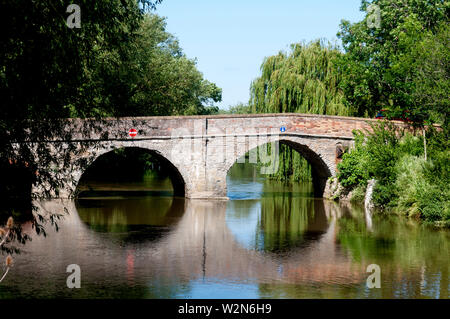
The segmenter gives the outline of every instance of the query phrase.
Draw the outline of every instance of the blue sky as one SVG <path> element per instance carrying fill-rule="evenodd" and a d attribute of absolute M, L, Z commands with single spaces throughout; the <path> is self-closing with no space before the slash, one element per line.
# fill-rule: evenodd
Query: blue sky
<path fill-rule="evenodd" d="M 208 80 L 215 83 L 223 89 L 223 101 L 218 105 L 224 109 L 241 102 L 248 103 L 250 82 L 260 75 L 260 68 L 263 58 L 287 49 L 291 43 L 313 40 L 319 38 L 325 38 L 332 41 L 337 40 L 336 36 L 341 18 L 354 22 L 363 19 L 364 13 L 359 11 L 361 0 L 196 0 L 164 0 L 157 8 L 156 13 L 167 18 L 167 30 L 178 38 L 184 51 L 189 58 L 196 58 L 198 68 Z"/>

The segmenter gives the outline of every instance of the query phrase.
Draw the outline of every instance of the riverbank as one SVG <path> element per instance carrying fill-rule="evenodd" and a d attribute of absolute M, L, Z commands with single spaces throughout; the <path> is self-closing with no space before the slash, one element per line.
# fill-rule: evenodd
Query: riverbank
<path fill-rule="evenodd" d="M 335 199 L 348 200 L 360 202 L 364 201 L 368 181 L 374 179 L 378 182 L 373 188 L 372 201 L 374 206 L 387 213 L 393 213 L 421 220 L 425 223 L 441 228 L 450 228 L 450 191 L 447 187 L 450 183 L 450 175 L 449 152 L 447 135 L 446 131 L 437 131 L 432 128 L 426 132 L 426 137 L 414 135 L 404 131 L 400 131 L 385 123 L 373 126 L 373 133 L 355 132 L 355 147 L 345 154 L 342 161 L 338 166 L 339 171 L 337 178 L 329 181 L 328 197 Z"/>

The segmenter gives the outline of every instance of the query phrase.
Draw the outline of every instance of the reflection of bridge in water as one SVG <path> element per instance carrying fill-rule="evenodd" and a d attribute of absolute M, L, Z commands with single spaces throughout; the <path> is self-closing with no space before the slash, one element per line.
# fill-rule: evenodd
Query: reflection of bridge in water
<path fill-rule="evenodd" d="M 317 200 L 314 217 L 309 219 L 306 234 L 320 234 L 291 248 L 287 254 L 245 248 L 235 238 L 226 221 L 226 212 L 227 202 L 219 201 L 178 200 L 174 198 L 166 216 L 173 219 L 182 204 L 185 211 L 181 218 L 157 239 L 147 240 L 123 240 L 106 232 L 99 232 L 92 229 L 80 218 L 74 201 L 53 201 L 41 202 L 42 206 L 51 211 L 61 211 L 64 205 L 69 212 L 60 223 L 61 230 L 57 233 L 50 230 L 48 239 L 37 236 L 25 247 L 30 260 L 46 260 L 47 268 L 35 264 L 22 267 L 33 267 L 33 273 L 39 272 L 36 268 L 45 273 L 56 272 L 55 276 L 66 278 L 65 268 L 70 264 L 77 264 L 81 266 L 83 282 L 110 282 L 115 284 L 143 284 L 156 279 L 173 284 L 206 278 L 208 279 L 258 283 L 336 283 L 343 284 L 360 283 L 365 273 L 361 267 L 352 264 L 350 256 L 340 249 L 336 241 L 337 227 L 336 220 L 341 217 L 342 211 L 334 202 Z"/>

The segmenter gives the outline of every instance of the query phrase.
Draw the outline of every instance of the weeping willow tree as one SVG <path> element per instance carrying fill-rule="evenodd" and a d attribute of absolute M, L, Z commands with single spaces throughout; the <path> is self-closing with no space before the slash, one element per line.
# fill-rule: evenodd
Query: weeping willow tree
<path fill-rule="evenodd" d="M 261 66 L 261 76 L 253 81 L 250 88 L 250 106 L 253 113 L 282 113 L 286 112 L 299 113 L 307 113 L 333 115 L 352 115 L 353 111 L 345 102 L 344 93 L 338 88 L 342 75 L 334 63 L 336 57 L 342 53 L 334 46 L 321 40 L 318 40 L 307 44 L 301 43 L 292 44 L 288 52 L 281 51 L 276 55 L 265 58 Z M 304 158 L 298 153 L 284 145 L 280 145 L 280 169 L 272 177 L 282 180 L 289 180 L 298 181 L 311 179 L 311 168 Z"/>

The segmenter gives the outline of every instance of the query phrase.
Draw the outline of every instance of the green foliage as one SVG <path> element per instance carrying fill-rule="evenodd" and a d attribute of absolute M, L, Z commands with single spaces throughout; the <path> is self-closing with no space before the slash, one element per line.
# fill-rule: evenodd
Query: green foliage
<path fill-rule="evenodd" d="M 311 167 L 308 162 L 304 159 L 300 153 L 294 150 L 290 147 L 284 144 L 279 144 L 279 169 L 277 173 L 271 175 L 271 178 L 279 180 L 292 182 L 297 181 L 311 181 Z"/>
<path fill-rule="evenodd" d="M 422 27 L 411 17 L 408 17 L 405 23 L 409 23 L 405 32 L 401 32 L 398 36 L 399 40 L 399 45 L 405 53 L 392 57 L 391 68 L 386 70 L 386 79 L 391 86 L 397 89 L 396 93 L 403 103 L 404 107 L 410 112 L 410 117 L 415 123 L 432 122 L 438 122 L 447 126 L 448 116 L 450 106 L 448 96 L 450 89 L 450 56 L 448 53 L 450 35 L 450 31 L 448 22 L 439 24 L 435 33 L 428 30 L 424 32 Z"/>
<path fill-rule="evenodd" d="M 345 105 L 343 93 L 338 87 L 342 74 L 335 68 L 333 60 L 341 54 L 335 47 L 322 41 L 317 41 L 307 44 L 292 44 L 290 52 L 280 52 L 276 55 L 266 58 L 261 67 L 261 76 L 252 82 L 250 103 L 254 112 L 261 113 L 275 113 L 292 112 L 337 115 L 351 115 L 352 111 Z"/>
<path fill-rule="evenodd" d="M 162 1 L 131 0 L 103 2 L 83 1 L 77 2 L 82 11 L 82 28 L 69 29 L 66 24 L 66 9 L 68 4 L 62 1 L 24 3 L 20 1 L 9 0 L 1 4 L 2 21 L 11 28 L 5 33 L 0 51 L 0 96 L 2 100 L 1 119 L 20 119 L 24 118 L 43 119 L 77 117 L 189 114 L 204 114 L 218 111 L 212 104 L 221 100 L 221 90 L 214 84 L 204 80 L 202 74 L 197 70 L 195 61 L 187 58 L 183 53 L 176 38 L 165 31 L 165 20 L 147 11 Z"/>
<path fill-rule="evenodd" d="M 251 113 L 251 109 L 250 105 L 241 103 L 238 103 L 238 104 L 231 106 L 230 106 L 228 110 L 220 110 L 220 113 L 223 114 L 249 114 Z"/>
<path fill-rule="evenodd" d="M 69 28 L 66 24 L 68 2 L 60 0 L 47 2 L 43 1 L 26 2 L 17 0 L 8 0 L 0 2 L 0 18 L 8 27 L 8 31 L 3 33 L 0 50 L 0 98 L 2 102 L 0 116 L 0 175 L 5 175 L 4 170 L 12 170 L 8 160 L 18 160 L 17 165 L 25 166 L 32 176 L 32 182 L 37 183 L 36 179 L 51 183 L 53 189 L 57 188 L 60 180 L 54 179 L 50 169 L 44 171 L 43 167 L 50 167 L 54 157 L 46 146 L 40 145 L 35 154 L 27 144 L 21 144 L 17 153 L 12 149 L 14 140 L 50 140 L 63 134 L 69 140 L 71 134 L 63 131 L 62 119 L 73 117 L 137 116 L 160 115 L 207 114 L 219 111 L 214 103 L 221 100 L 221 89 L 204 79 L 196 67 L 196 62 L 187 58 L 183 53 L 176 38 L 167 32 L 165 20 L 149 12 L 162 0 L 127 0 L 95 1 L 81 0 L 77 2 L 81 9 L 81 28 Z M 36 175 L 36 154 L 42 167 Z M 86 132 L 93 127 L 85 127 Z"/>
<path fill-rule="evenodd" d="M 366 183 L 368 179 L 375 178 L 379 181 L 378 187 L 384 184 L 390 184 L 395 179 L 394 168 L 398 158 L 399 150 L 411 148 L 410 141 L 417 141 L 408 137 L 404 137 L 404 132 L 397 131 L 392 125 L 387 122 L 379 122 L 381 123 L 371 125 L 372 129 L 372 133 L 354 132 L 355 142 L 355 148 L 351 151 L 343 155 L 343 161 L 338 164 L 338 176 L 339 180 L 344 187 L 352 188 Z M 397 134 L 403 137 L 398 139 Z"/>
<path fill-rule="evenodd" d="M 300 43 L 292 44 L 290 52 L 280 52 L 276 55 L 266 58 L 261 65 L 261 76 L 252 82 L 250 90 L 250 106 L 253 113 L 279 113 L 288 112 L 339 115 L 352 115 L 352 110 L 345 104 L 343 92 L 339 88 L 339 82 L 342 76 L 332 61 L 341 54 L 336 47 L 319 40 L 308 44 Z M 272 177 L 282 180 L 307 180 L 311 178 L 311 169 L 307 161 L 296 152 L 289 148 L 281 146 L 280 151 L 280 171 Z"/>
<path fill-rule="evenodd" d="M 343 161 L 339 166 L 339 180 L 345 187 L 354 188 L 365 184 L 368 178 L 375 178 L 378 182 L 374 188 L 373 199 L 378 206 L 394 209 L 433 222 L 448 223 L 449 198 L 448 189 L 449 181 L 448 164 L 449 160 L 448 141 L 448 113 L 450 109 L 448 95 L 450 88 L 449 73 L 450 67 L 448 50 L 449 44 L 449 16 L 450 2 L 441 0 L 362 0 L 361 10 L 365 11 L 371 3 L 380 7 L 381 24 L 379 28 L 368 25 L 369 14 L 360 22 L 352 23 L 343 20 L 338 35 L 341 39 L 346 53 L 336 57 L 335 64 L 344 73 L 339 85 L 346 99 L 360 116 L 373 116 L 381 109 L 386 109 L 389 117 L 409 118 L 413 125 L 422 127 L 426 124 L 436 122 L 441 123 L 444 131 L 438 132 L 432 128 L 427 128 L 428 160 L 424 159 L 424 138 L 398 132 L 388 127 L 374 128 L 373 133 L 366 134 L 365 144 L 358 143 L 353 151 L 343 156 Z"/>
<path fill-rule="evenodd" d="M 342 158 L 343 160 L 338 165 L 338 171 L 339 171 L 337 176 L 342 186 L 350 189 L 356 186 L 361 185 L 365 186 L 366 181 L 370 179 L 367 168 L 367 165 L 370 160 L 368 154 L 364 145 L 364 134 L 360 132 L 354 131 L 355 143 L 355 148 L 350 152 L 345 153 Z"/>
<path fill-rule="evenodd" d="M 21 141 L 51 139 L 62 134 L 61 123 L 58 119 L 76 116 L 90 116 L 99 117 L 107 114 L 110 109 L 105 109 L 109 95 L 100 80 L 109 75 L 101 72 L 103 69 L 119 67 L 113 62 L 124 57 L 125 48 L 135 41 L 136 35 L 144 15 L 142 4 L 150 5 L 155 3 L 146 0 L 138 2 L 134 0 L 92 1 L 83 0 L 76 2 L 82 9 L 82 27 L 71 29 L 66 25 L 68 3 L 64 1 L 37 1 L 27 2 L 16 0 L 0 1 L 0 18 L 7 28 L 1 35 L 0 58 L 0 97 L 1 101 L 0 124 L 0 169 L 6 169 L 3 163 L 11 161 L 27 169 L 32 177 L 32 183 L 37 179 L 49 181 L 53 189 L 57 189 L 60 179 L 51 179 L 51 163 L 54 157 L 46 146 L 42 145 L 31 151 L 30 146 L 22 143 L 16 153 L 12 145 L 16 139 Z M 50 167 L 47 171 L 40 169 L 37 175 L 35 156 L 38 156 L 41 167 Z M 28 193 L 20 193 L 25 197 Z M 3 170 L 0 175 L 5 176 Z"/>
<path fill-rule="evenodd" d="M 402 149 L 404 155 L 399 161 L 396 166 L 396 180 L 394 185 L 398 196 L 398 200 L 395 205 L 397 211 L 405 212 L 411 216 L 417 216 L 431 223 L 439 224 L 443 226 L 450 226 L 450 190 L 448 186 L 450 183 L 450 163 L 449 165 L 450 154 L 447 134 L 442 131 L 430 130 L 427 136 L 429 148 L 429 157 L 426 162 L 422 155 L 418 150 L 422 141 L 415 144 L 410 142 L 411 147 Z"/>
<path fill-rule="evenodd" d="M 102 96 L 97 97 L 98 109 L 103 110 L 101 115 L 120 116 L 175 115 L 194 114 L 207 114 L 218 111 L 213 107 L 213 103 L 221 100 L 221 90 L 214 84 L 204 80 L 202 75 L 196 68 L 196 62 L 187 58 L 183 53 L 177 39 L 165 30 L 166 24 L 165 19 L 153 14 L 146 14 L 135 33 L 133 39 L 127 46 L 102 54 L 101 59 L 92 72 L 92 76 L 103 91 Z"/>
<path fill-rule="evenodd" d="M 383 182 L 378 182 L 375 186 L 373 192 L 372 199 L 375 205 L 382 208 L 382 209 L 386 209 L 390 208 L 395 205 L 396 202 L 398 198 L 398 195 L 396 191 L 392 185 L 385 181 L 381 181 Z"/>
<path fill-rule="evenodd" d="M 422 158 L 409 155 L 405 155 L 397 165 L 397 178 L 395 185 L 399 195 L 399 199 L 397 204 L 397 208 L 402 211 L 406 211 L 410 215 L 418 216 L 423 215 L 425 220 L 434 222 L 440 220 L 443 216 L 444 221 L 449 219 L 450 195 L 448 188 L 440 188 L 440 185 L 434 183 L 435 178 L 431 181 L 429 175 L 434 166 L 432 162 L 428 163 Z"/>
<path fill-rule="evenodd" d="M 410 119 L 420 125 L 425 121 L 438 121 L 445 124 L 449 109 L 448 100 L 449 83 L 448 28 L 450 2 L 443 0 L 362 0 L 361 10 L 366 11 L 370 3 L 379 6 L 381 14 L 381 24 L 379 28 L 368 25 L 369 14 L 361 22 L 353 23 L 343 20 L 338 35 L 342 41 L 346 54 L 337 57 L 337 65 L 344 75 L 340 83 L 346 99 L 357 111 L 360 116 L 374 116 L 377 110 L 384 108 L 391 108 L 410 111 Z"/>
<path fill-rule="evenodd" d="M 366 185 L 357 185 L 353 190 L 351 200 L 352 202 L 363 203 L 365 198 Z"/>
<path fill-rule="evenodd" d="M 108 104 L 111 93 L 103 85 L 109 78 L 111 69 L 120 69 L 118 62 L 126 58 L 126 50 L 135 40 L 144 15 L 144 11 L 162 1 L 132 0 L 102 2 L 83 0 L 77 2 L 82 11 L 82 27 L 71 29 L 66 25 L 68 2 L 59 0 L 48 2 L 40 1 L 26 2 L 14 0 L 2 1 L 0 7 L 1 19 L 10 29 L 2 35 L 2 45 L 0 51 L 0 95 L 2 102 L 1 119 L 24 118 L 43 119 L 79 116 L 103 116 L 109 109 L 103 108 Z"/>
<path fill-rule="evenodd" d="M 121 106 L 111 111 L 116 115 L 123 116 L 206 114 L 218 112 L 218 108 L 214 108 L 213 103 L 221 100 L 221 89 L 214 84 L 204 79 L 202 74 L 197 70 L 195 61 L 187 58 L 183 53 L 177 39 L 165 30 L 166 24 L 165 19 L 153 14 L 146 14 L 135 41 L 127 49 L 127 60 L 118 62 L 122 64 L 119 70 L 113 70 L 114 76 L 106 82 L 112 95 L 111 104 Z M 117 95 L 118 90 L 124 94 Z"/>
<path fill-rule="evenodd" d="M 377 182 L 373 194 L 373 201 L 378 206 L 421 218 L 428 222 L 449 225 L 450 195 L 448 188 L 450 178 L 448 138 L 444 143 L 445 133 L 430 129 L 427 138 L 429 142 L 429 157 L 425 161 L 424 154 L 423 137 L 397 130 L 386 122 L 372 126 L 373 132 L 362 133 L 355 131 L 355 147 L 348 153 L 344 154 L 343 160 L 338 166 L 338 179 L 343 186 L 349 189 L 355 189 L 357 194 L 365 187 L 368 179 L 375 178 Z"/>
<path fill-rule="evenodd" d="M 373 172 L 373 176 L 379 181 L 388 183 L 392 182 L 394 173 L 393 171 L 395 164 L 398 159 L 399 137 L 398 139 L 397 134 L 403 136 L 403 132 L 398 132 L 391 124 L 383 122 L 377 125 L 372 125 L 373 133 L 367 136 L 366 147 L 370 159 L 368 169 L 369 171 Z"/>

